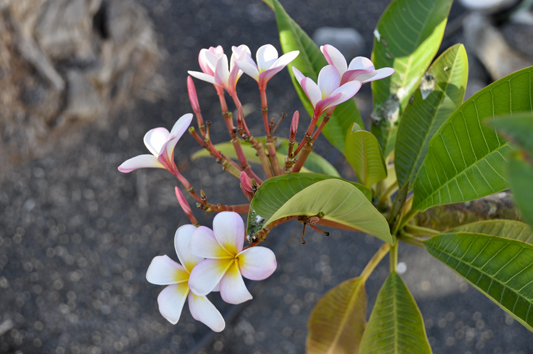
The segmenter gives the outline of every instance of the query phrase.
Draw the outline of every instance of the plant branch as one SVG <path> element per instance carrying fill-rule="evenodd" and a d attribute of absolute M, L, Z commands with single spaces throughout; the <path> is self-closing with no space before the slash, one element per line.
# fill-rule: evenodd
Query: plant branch
<path fill-rule="evenodd" d="M 390 249 L 390 244 L 388 243 L 384 243 L 367 264 L 365 268 L 363 270 L 360 276 L 363 282 L 366 281 L 375 268 L 389 251 Z"/>

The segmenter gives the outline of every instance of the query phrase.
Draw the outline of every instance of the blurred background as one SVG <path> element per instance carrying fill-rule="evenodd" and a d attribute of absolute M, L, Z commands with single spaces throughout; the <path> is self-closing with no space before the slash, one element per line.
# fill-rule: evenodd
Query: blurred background
<path fill-rule="evenodd" d="M 232 45 L 247 44 L 253 52 L 268 42 L 280 49 L 274 13 L 260 0 L 199 0 L 195 1 L 139 0 L 0 0 L 0 353 L 278 353 L 304 353 L 308 315 L 320 297 L 342 281 L 357 276 L 382 242 L 367 235 L 334 230 L 329 238 L 308 229 L 306 246 L 300 243 L 302 224 L 288 223 L 273 230 L 264 245 L 276 251 L 279 269 L 266 281 L 247 283 L 255 299 L 237 306 L 224 304 L 216 293 L 210 297 L 226 318 L 227 328 L 217 335 L 191 318 L 186 305 L 179 323 L 173 327 L 158 312 L 156 297 L 162 289 L 145 281 L 146 270 L 154 256 L 165 254 L 176 260 L 172 238 L 177 227 L 189 222 L 176 201 L 173 189 L 179 183 L 165 170 L 138 170 L 126 175 L 116 169 L 126 159 L 147 152 L 142 140 L 148 130 L 161 125 L 170 129 L 178 117 L 191 111 L 186 88 L 187 70 L 200 70 L 197 59 L 200 49 L 221 44 L 228 54 Z M 533 353 L 533 335 L 470 285 L 416 247 L 402 244 L 399 257 L 405 280 L 420 307 L 434 353 Z M 453 5 L 442 48 L 464 42 L 470 57 L 469 95 L 511 72 L 533 64 L 533 24 L 529 1 L 463 0 Z M 374 28 L 389 0 L 330 1 L 320 0 L 283 0 L 286 10 L 318 44 L 332 43 L 349 57 L 371 55 Z M 213 159 L 191 160 L 191 155 L 200 149 L 192 137 L 186 133 L 175 150 L 177 166 L 198 191 L 203 188 L 210 203 L 246 203 L 237 179 L 223 172 Z M 269 107 L 271 117 L 303 109 L 285 69 L 268 83 Z M 212 140 L 216 143 L 229 140 L 213 86 L 195 81 L 204 117 L 212 121 Z M 256 137 L 263 134 L 259 95 L 255 81 L 244 75 L 236 88 L 248 114 L 247 121 Z M 352 169 L 325 139 L 318 139 L 316 151 L 330 161 L 346 179 L 356 179 Z M 384 260 L 367 282 L 370 313 L 376 295 L 388 272 L 388 262 Z M 371 113 L 371 88 L 367 84 L 355 98 L 365 119 Z M 201 224 L 211 227 L 213 216 L 194 211 Z M 277 129 L 280 137 L 288 137 L 289 118 Z M 302 114 L 301 125 L 307 124 L 307 114 Z"/>

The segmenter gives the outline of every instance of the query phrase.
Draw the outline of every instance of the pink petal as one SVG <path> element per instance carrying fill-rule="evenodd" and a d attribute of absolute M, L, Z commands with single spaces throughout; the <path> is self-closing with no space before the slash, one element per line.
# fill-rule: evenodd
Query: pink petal
<path fill-rule="evenodd" d="M 347 69 L 347 63 L 345 58 L 341 52 L 338 49 L 331 45 L 328 44 L 320 47 L 321 50 L 325 57 L 328 63 L 336 67 L 341 77 L 346 71 Z"/>
<path fill-rule="evenodd" d="M 342 76 L 341 83 L 341 85 L 347 82 L 357 80 L 357 81 L 361 81 L 359 77 L 364 74 L 370 73 L 373 71 L 370 69 L 357 69 L 355 70 L 349 70 L 345 72 Z"/>
<path fill-rule="evenodd" d="M 257 63 L 260 73 L 271 68 L 273 63 L 278 59 L 278 53 L 275 47 L 271 44 L 267 44 L 262 46 L 258 49 L 256 55 Z"/>
<path fill-rule="evenodd" d="M 163 285 L 174 284 L 187 281 L 189 277 L 189 273 L 187 271 L 183 266 L 176 262 L 166 255 L 161 256 L 156 256 L 152 261 L 148 268 L 146 276 L 147 281 L 153 284 L 159 285 Z"/>
<path fill-rule="evenodd" d="M 181 284 L 169 285 L 159 294 L 158 299 L 159 310 L 162 316 L 166 319 L 172 324 L 176 324 L 179 320 L 185 301 L 189 292 L 189 287 L 188 289 L 187 283 L 179 283 Z"/>
<path fill-rule="evenodd" d="M 302 87 L 302 80 L 306 77 L 294 66 L 292 67 L 293 73 L 296 79 L 300 84 Z"/>
<path fill-rule="evenodd" d="M 218 284 L 231 265 L 235 263 L 235 258 L 230 259 L 206 259 L 197 264 L 193 269 L 190 275 L 188 284 L 191 291 L 200 296 L 204 296 L 211 292 Z"/>
<path fill-rule="evenodd" d="M 194 77 L 203 81 L 205 81 L 212 84 L 216 84 L 215 81 L 214 77 L 205 73 L 203 73 L 195 71 L 188 71 L 188 74 Z"/>
<path fill-rule="evenodd" d="M 375 68 L 371 60 L 365 57 L 359 56 L 360 57 L 355 57 L 350 63 L 348 69 L 349 70 L 357 70 L 362 69 L 371 71 L 375 70 Z"/>
<path fill-rule="evenodd" d="M 178 228 L 175 234 L 174 243 L 176 252 L 181 263 L 189 273 L 190 273 L 196 264 L 197 264 L 204 259 L 202 257 L 198 257 L 192 254 L 189 250 L 189 246 L 190 240 L 193 234 L 197 228 L 193 225 L 184 225 Z"/>
<path fill-rule="evenodd" d="M 343 97 L 343 93 L 337 93 L 323 99 L 318 102 L 315 108 L 315 113 L 320 115 L 326 111 L 329 108 L 335 105 L 337 101 Z"/>
<path fill-rule="evenodd" d="M 219 244 L 230 254 L 236 256 L 243 248 L 245 235 L 244 224 L 243 220 L 240 215 L 234 212 L 226 211 L 225 212 L 221 212 L 216 215 L 213 221 L 213 229 L 215 237 Z"/>
<path fill-rule="evenodd" d="M 392 75 L 396 71 L 392 68 L 386 67 L 387 68 L 382 68 L 369 73 L 360 75 L 357 79 L 357 80 L 362 82 L 363 83 L 381 79 Z"/>
<path fill-rule="evenodd" d="M 220 281 L 220 291 L 222 299 L 226 302 L 232 304 L 239 304 L 253 298 L 247 289 L 243 279 L 241 275 L 235 262 L 233 262 L 222 279 Z"/>
<path fill-rule="evenodd" d="M 166 128 L 159 127 L 152 129 L 146 133 L 143 139 L 145 145 L 148 149 L 154 156 L 158 156 L 161 151 L 163 146 L 169 139 L 170 134 Z"/>
<path fill-rule="evenodd" d="M 318 86 L 314 81 L 307 77 L 305 77 L 300 83 L 302 87 L 302 88 L 309 99 L 313 107 L 315 107 L 317 103 L 321 100 L 322 96 L 322 92 Z"/>
<path fill-rule="evenodd" d="M 228 83 L 230 72 L 229 74 L 228 65 L 228 60 L 226 55 L 224 54 L 218 59 L 217 64 L 215 71 L 215 77 L 214 75 L 215 84 L 224 88 L 228 91 Z"/>
<path fill-rule="evenodd" d="M 243 277 L 252 280 L 262 280 L 267 278 L 277 269 L 277 263 L 275 255 L 270 249 L 260 246 L 255 246 L 245 250 L 238 255 L 239 265 L 239 269 Z"/>
<path fill-rule="evenodd" d="M 337 105 L 349 99 L 355 95 L 358 92 L 362 85 L 362 83 L 358 81 L 351 81 L 349 82 L 344 84 L 337 89 L 333 92 L 333 95 L 340 93 L 342 93 L 344 97 L 339 98 L 339 101 L 334 104 Z"/>
<path fill-rule="evenodd" d="M 212 303 L 204 296 L 197 296 L 191 292 L 188 296 L 189 309 L 193 318 L 196 320 L 201 322 L 208 326 L 210 329 L 216 332 L 221 332 L 225 327 L 225 323 L 224 319 L 220 313 Z"/>
<path fill-rule="evenodd" d="M 265 71 L 264 71 L 259 75 L 259 79 L 258 81 L 260 85 L 266 86 L 266 85 L 271 78 L 277 73 L 283 69 L 283 67 L 274 67 L 276 68 L 269 69 Z"/>
<path fill-rule="evenodd" d="M 128 173 L 134 170 L 141 168 L 160 168 L 164 169 L 165 167 L 160 163 L 156 157 L 150 154 L 143 154 L 129 159 L 120 165 L 118 168 L 119 172 Z"/>
<path fill-rule="evenodd" d="M 189 245 L 189 251 L 194 255 L 198 257 L 213 259 L 221 259 L 232 258 L 238 253 L 232 254 L 228 253 L 219 243 L 216 238 L 214 232 L 210 229 L 204 226 L 199 226 L 194 232 L 191 238 Z"/>
<path fill-rule="evenodd" d="M 332 65 L 328 65 L 321 69 L 318 78 L 318 86 L 322 94 L 322 98 L 330 96 L 340 85 L 340 78 L 339 71 Z"/>
<path fill-rule="evenodd" d="M 253 59 L 251 63 L 247 60 L 245 59 L 241 61 L 237 61 L 236 64 L 239 68 L 241 70 L 248 75 L 253 78 L 257 81 L 259 80 L 259 72 L 256 65 L 253 61 Z"/>

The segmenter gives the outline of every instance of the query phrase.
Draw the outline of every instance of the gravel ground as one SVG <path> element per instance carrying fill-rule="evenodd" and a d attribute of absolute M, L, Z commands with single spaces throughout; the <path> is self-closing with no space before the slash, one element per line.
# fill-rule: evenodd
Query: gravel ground
<path fill-rule="evenodd" d="M 221 44 L 228 52 L 231 45 L 248 44 L 254 53 L 261 44 L 272 43 L 279 48 L 275 20 L 272 11 L 260 1 L 228 0 L 169 1 L 142 0 L 154 22 L 161 44 L 167 53 L 161 72 L 166 77 L 169 96 L 156 103 L 137 102 L 133 110 L 120 113 L 111 119 L 74 132 L 58 143 L 53 153 L 5 173 L 0 190 L 0 353 L 7 353 L 270 353 L 304 353 L 307 318 L 316 301 L 328 290 L 344 280 L 358 275 L 382 242 L 368 236 L 334 230 L 329 238 L 308 230 L 306 245 L 300 245 L 301 224 L 286 224 L 271 233 L 265 245 L 275 250 L 279 269 L 265 282 L 248 282 L 255 299 L 239 306 L 225 305 L 216 295 L 211 298 L 226 318 L 227 329 L 215 335 L 202 324 L 193 320 L 186 308 L 177 326 L 170 325 L 158 312 L 156 298 L 161 288 L 145 281 L 146 268 L 154 256 L 164 254 L 176 259 L 173 249 L 173 235 L 177 227 L 189 222 L 175 201 L 173 189 L 177 182 L 164 170 L 140 170 L 126 175 L 115 168 L 126 159 L 146 151 L 141 139 L 147 130 L 157 126 L 171 127 L 178 117 L 191 110 L 186 93 L 186 70 L 198 70 L 197 55 L 201 48 Z M 404 278 L 420 307 L 434 353 L 533 353 L 533 335 L 451 271 L 415 247 L 401 246 L 399 258 L 408 265 Z M 370 54 L 373 29 L 388 0 L 346 1 L 286 1 L 285 7 L 309 34 L 321 26 L 355 27 L 367 41 L 366 56 Z M 185 135 L 175 152 L 179 168 L 197 190 L 204 189 L 211 203 L 245 203 L 235 178 L 221 172 L 219 166 L 210 159 L 191 161 L 190 154 L 199 149 L 191 136 Z M 269 83 L 270 109 L 272 116 L 302 108 L 284 71 Z M 213 140 L 218 143 L 227 140 L 214 91 L 208 84 L 196 83 L 205 117 L 213 121 Z M 242 103 L 250 103 L 252 131 L 259 135 L 261 125 L 258 95 L 255 82 L 244 76 L 238 87 Z M 323 139 L 316 150 L 336 165 L 345 178 L 355 178 L 343 158 Z M 367 285 L 370 307 L 389 270 L 385 260 L 371 276 Z M 201 224 L 211 227 L 212 217 L 195 212 Z M 368 88 L 359 95 L 361 107 L 369 100 Z M 279 129 L 285 137 L 289 121 Z"/>

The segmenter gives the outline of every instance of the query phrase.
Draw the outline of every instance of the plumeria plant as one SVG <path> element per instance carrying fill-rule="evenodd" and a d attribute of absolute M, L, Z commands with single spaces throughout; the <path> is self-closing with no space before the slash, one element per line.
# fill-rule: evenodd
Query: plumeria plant
<path fill-rule="evenodd" d="M 179 118 L 170 132 L 164 128 L 151 129 L 143 139 L 151 154 L 138 156 L 124 162 L 118 169 L 126 173 L 139 168 L 164 168 L 173 174 L 202 211 L 216 213 L 212 229 L 199 225 L 182 191 L 176 186 L 176 197 L 192 224 L 180 226 L 175 235 L 175 249 L 181 265 L 167 256 L 156 256 L 148 267 L 147 281 L 166 286 L 158 297 L 159 311 L 170 323 L 177 323 L 187 298 L 192 316 L 217 332 L 225 329 L 224 319 L 206 296 L 217 291 L 224 301 L 237 305 L 252 298 L 242 279 L 264 280 L 277 268 L 275 252 L 259 245 L 282 223 L 294 219 L 322 233 L 321 226 L 367 233 L 384 242 L 358 278 L 349 279 L 329 291 L 317 304 L 310 316 L 307 353 L 431 353 L 420 311 L 397 270 L 398 250 L 402 241 L 420 247 L 460 275 L 528 329 L 533 331 L 533 231 L 512 208 L 506 215 L 511 217 L 494 219 L 495 213 L 477 214 L 476 219 L 428 217 L 445 214 L 449 204 L 458 206 L 511 188 L 521 191 L 515 198 L 526 222 L 533 223 L 532 190 L 533 68 L 526 68 L 495 82 L 464 101 L 468 70 L 467 54 L 461 44 L 454 45 L 435 58 L 439 50 L 452 0 L 426 0 L 423 7 L 417 0 L 393 0 L 381 18 L 374 33 L 373 58 L 354 57 L 350 62 L 331 44 L 318 48 L 276 0 L 263 0 L 275 12 L 283 53 L 282 57 L 270 43 L 259 48 L 255 61 L 246 45 L 233 47 L 230 61 L 221 46 L 200 50 L 199 59 L 200 71 L 189 71 L 190 76 L 214 85 L 231 141 L 212 143 L 208 122 L 203 120 L 193 78 L 187 77 L 188 93 L 198 128 L 191 126 L 193 114 L 188 113 Z M 250 203 L 241 205 L 210 204 L 202 191 L 199 196 L 174 163 L 174 148 L 187 128 L 203 150 L 195 156 L 212 156 L 235 180 Z M 286 66 L 310 118 L 300 141 L 295 138 L 303 120 L 299 111 L 293 113 L 288 139 L 276 136 L 278 126 L 268 114 L 267 83 Z M 255 138 L 248 128 L 236 84 L 244 72 L 258 82 L 265 136 Z M 342 152 L 356 173 L 357 181 L 343 180 L 333 166 L 312 151 L 320 133 Z M 378 294 L 371 315 L 367 321 L 365 283 L 376 266 L 388 253 L 391 272 Z M 372 85 L 373 111 L 366 127 L 352 98 L 369 81 Z M 237 117 L 229 111 L 226 96 L 232 99 Z M 249 162 L 260 164 L 262 171 L 254 171 Z"/>

